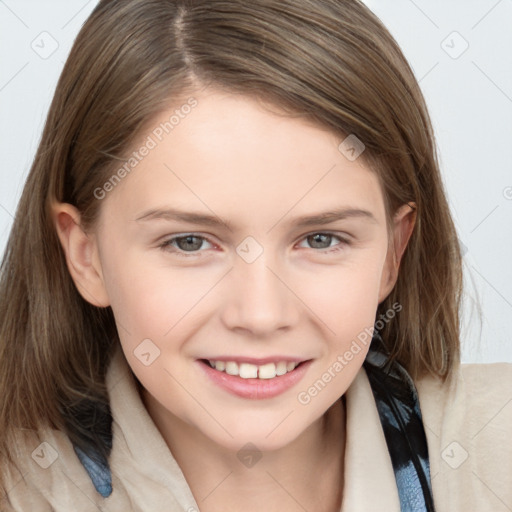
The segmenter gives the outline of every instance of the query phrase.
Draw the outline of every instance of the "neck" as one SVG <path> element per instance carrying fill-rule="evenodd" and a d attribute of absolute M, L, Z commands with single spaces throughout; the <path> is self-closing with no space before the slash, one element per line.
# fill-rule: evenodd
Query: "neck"
<path fill-rule="evenodd" d="M 201 512 L 222 512 L 236 510 L 248 512 L 265 510 L 269 512 L 277 511 L 298 512 L 313 510 L 320 512 L 339 512 L 341 507 L 345 440 L 345 402 L 344 397 L 333 404 L 324 415 L 308 427 L 299 437 L 280 449 L 258 453 L 262 457 L 255 463 L 249 458 L 246 464 L 240 463 L 241 452 L 234 452 L 216 444 L 195 428 L 170 415 L 162 416 L 154 405 L 152 397 L 143 390 L 143 400 L 149 413 L 163 437 L 184 475 Z"/>

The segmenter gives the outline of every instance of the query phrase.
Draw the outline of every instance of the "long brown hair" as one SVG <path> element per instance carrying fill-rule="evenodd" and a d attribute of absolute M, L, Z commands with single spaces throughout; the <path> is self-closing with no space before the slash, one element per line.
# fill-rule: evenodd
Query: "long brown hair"
<path fill-rule="evenodd" d="M 77 37 L 56 88 L 42 138 L 20 200 L 1 267 L 0 296 L 0 457 L 12 457 L 11 435 L 19 429 L 37 430 L 44 425 L 65 431 L 73 443 L 87 452 L 96 451 L 108 455 L 108 396 L 105 386 L 105 372 L 118 339 L 111 308 L 97 308 L 81 298 L 69 274 L 49 210 L 54 201 L 73 203 L 81 213 L 85 229 L 93 227 L 101 205 L 94 192 L 105 183 L 125 157 L 136 136 L 165 107 L 199 87 L 212 84 L 238 94 L 257 97 L 294 115 L 304 116 L 340 135 L 353 134 L 367 146 L 362 156 L 379 177 L 386 203 L 389 223 L 400 204 L 415 202 L 417 213 L 416 226 L 402 260 L 398 280 L 391 294 L 378 306 L 377 317 L 400 303 L 402 311 L 380 331 L 392 355 L 416 378 L 428 374 L 447 379 L 459 361 L 459 311 L 462 281 L 460 248 L 444 192 L 430 119 L 420 88 L 399 47 L 377 17 L 358 0 L 103 0 L 98 4 Z"/>

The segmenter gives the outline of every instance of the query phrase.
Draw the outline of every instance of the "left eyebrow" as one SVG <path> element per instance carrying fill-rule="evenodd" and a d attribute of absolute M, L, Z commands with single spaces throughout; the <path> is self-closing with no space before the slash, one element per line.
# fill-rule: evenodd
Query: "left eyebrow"
<path fill-rule="evenodd" d="M 219 227 L 224 226 L 233 231 L 234 227 L 232 223 L 215 215 L 204 214 L 200 212 L 184 211 L 168 208 L 164 209 L 154 209 L 144 212 L 134 220 L 137 222 L 155 220 L 180 221 L 198 225 L 203 225 L 213 227 Z M 373 214 L 367 210 L 356 208 L 342 208 L 314 214 L 298 217 L 288 220 L 287 224 L 301 228 L 311 226 L 329 224 L 336 221 L 351 218 L 362 218 L 374 223 L 379 223 Z"/>
<path fill-rule="evenodd" d="M 298 227 L 306 227 L 316 225 L 322 225 L 349 218 L 360 218 L 365 219 L 373 223 L 379 223 L 373 214 L 373 213 L 367 210 L 355 208 L 342 208 L 312 215 L 300 217 L 290 220 L 288 223 Z"/>

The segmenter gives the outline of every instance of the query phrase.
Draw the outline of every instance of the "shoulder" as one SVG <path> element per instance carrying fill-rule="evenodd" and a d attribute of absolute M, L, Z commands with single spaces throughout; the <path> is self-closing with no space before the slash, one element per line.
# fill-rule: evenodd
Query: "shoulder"
<path fill-rule="evenodd" d="M 510 386 L 512 383 L 512 363 L 490 363 L 486 364 L 460 364 L 460 372 L 465 383 L 467 390 L 479 390 L 483 393 L 495 392 L 499 394 L 510 392 Z"/>
<path fill-rule="evenodd" d="M 504 422 L 506 423 L 512 419 L 506 412 L 507 406 L 512 404 L 512 363 L 491 363 L 487 364 L 460 364 L 454 371 L 451 381 L 443 382 L 439 378 L 427 377 L 419 379 L 416 383 L 422 413 L 425 408 L 425 414 L 437 423 L 450 418 L 463 420 L 469 413 L 475 426 L 482 420 L 489 420 L 494 417 L 498 424 Z M 503 410 L 504 414 L 500 414 Z"/>
<path fill-rule="evenodd" d="M 19 430 L 11 436 L 10 442 L 13 460 L 9 461 L 2 459 L 0 467 L 2 479 L 2 485 L 0 499 L 0 510 L 8 512 L 28 509 L 40 512 L 52 511 L 51 506 L 39 489 L 37 484 L 32 477 L 37 467 L 49 467 L 55 455 L 55 451 L 52 445 L 42 440 L 40 436 L 34 431 L 26 430 Z"/>
<path fill-rule="evenodd" d="M 494 363 L 490 364 L 469 364 L 461 365 L 461 379 L 464 385 L 466 403 L 474 409 L 485 423 L 490 423 L 490 428 L 506 428 L 510 434 L 512 427 L 512 363 Z"/>
<path fill-rule="evenodd" d="M 13 439 L 14 451 L 14 464 L 3 461 L 0 466 L 4 487 L 0 496 L 0 510 L 8 512 L 29 510 L 33 512 L 48 512 L 56 510 L 65 510 L 72 502 L 76 511 L 90 510 L 91 505 L 99 505 L 95 490 L 89 477 L 79 460 L 67 435 L 60 431 L 51 429 L 46 429 L 38 433 L 34 431 L 18 431 Z"/>
<path fill-rule="evenodd" d="M 416 383 L 422 415 L 425 423 L 435 432 L 440 432 L 455 429 L 461 434 L 465 433 L 474 439 L 486 429 L 496 435 L 512 428 L 512 363 L 491 363 L 489 364 L 461 364 L 455 369 L 451 380 L 444 382 L 439 378 L 427 377 L 419 379 Z"/>
<path fill-rule="evenodd" d="M 509 439 L 512 431 L 512 363 L 493 363 L 489 364 L 461 364 L 455 370 L 451 381 L 443 382 L 439 378 L 427 377 L 418 380 L 416 384 L 428 445 L 434 498 L 440 503 L 439 512 L 446 510 L 505 510 L 512 505 L 512 444 Z"/>

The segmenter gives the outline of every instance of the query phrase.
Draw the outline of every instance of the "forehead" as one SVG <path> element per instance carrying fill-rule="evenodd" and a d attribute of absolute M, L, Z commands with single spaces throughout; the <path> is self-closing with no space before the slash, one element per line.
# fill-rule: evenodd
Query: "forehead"
<path fill-rule="evenodd" d="M 129 210 L 132 215 L 171 204 L 181 209 L 191 209 L 208 213 L 223 212 L 228 221 L 246 211 L 261 218 L 268 216 L 268 223 L 292 209 L 297 214 L 343 207 L 382 210 L 383 201 L 377 177 L 360 159 L 350 160 L 339 147 L 344 138 L 303 118 L 286 116 L 274 107 L 270 110 L 256 99 L 209 89 L 184 99 L 182 104 L 174 104 L 150 121 L 134 145 L 133 167 L 109 195 L 109 203 L 115 203 L 118 210 Z"/>

